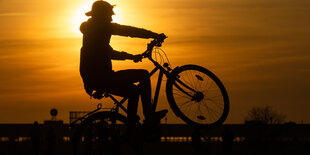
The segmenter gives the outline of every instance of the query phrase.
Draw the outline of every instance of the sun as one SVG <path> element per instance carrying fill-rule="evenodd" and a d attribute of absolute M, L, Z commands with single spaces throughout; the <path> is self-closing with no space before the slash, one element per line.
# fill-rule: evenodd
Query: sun
<path fill-rule="evenodd" d="M 76 34 L 80 34 L 79 27 L 82 22 L 86 21 L 89 17 L 84 14 L 89 11 L 90 11 L 92 4 L 90 3 L 87 3 L 80 5 L 75 9 L 72 19 L 71 23 L 72 25 L 73 32 Z"/>
<path fill-rule="evenodd" d="M 92 3 L 86 3 L 79 6 L 75 9 L 75 12 L 72 18 L 72 22 L 73 32 L 76 34 L 80 34 L 79 27 L 82 22 L 87 21 L 87 20 L 89 17 L 85 15 L 85 13 L 91 10 Z M 112 16 L 113 22 L 120 23 L 121 23 L 121 15 L 120 8 L 115 6 L 113 9 L 115 15 Z"/>
<path fill-rule="evenodd" d="M 112 16 L 113 22 L 117 23 L 121 23 L 122 22 L 121 17 L 121 11 L 119 7 L 115 6 L 113 9 L 113 10 L 115 14 L 115 15 Z"/>

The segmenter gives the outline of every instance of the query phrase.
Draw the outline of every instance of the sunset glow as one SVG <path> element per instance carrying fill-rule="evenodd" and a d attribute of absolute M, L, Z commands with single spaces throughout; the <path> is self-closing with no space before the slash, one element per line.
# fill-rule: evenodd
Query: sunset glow
<path fill-rule="evenodd" d="M 75 13 L 73 17 L 72 18 L 72 28 L 75 33 L 80 34 L 79 26 L 82 22 L 86 21 L 89 17 L 85 15 L 85 13 L 91 10 L 92 3 L 85 3 L 79 6 L 79 7 L 75 9 Z"/>
<path fill-rule="evenodd" d="M 286 115 L 288 120 L 299 122 L 310 123 L 309 105 L 310 71 L 310 37 L 310 24 L 309 20 L 310 8 L 308 0 L 285 0 L 255 0 L 251 1 L 237 0 L 151 0 L 147 1 L 137 0 L 108 0 L 114 6 L 113 22 L 139 27 L 158 33 L 165 33 L 168 37 L 162 47 L 166 53 L 173 67 L 189 64 L 201 65 L 215 73 L 225 86 L 231 101 L 230 113 L 226 123 L 243 123 L 249 109 L 255 106 L 269 106 Z M 80 24 L 89 18 L 84 14 L 90 10 L 94 0 L 31 0 L 26 1 L 12 0 L 0 2 L 0 123 L 32 123 L 36 120 L 41 122 L 50 118 L 49 113 L 50 108 L 57 108 L 59 112 L 58 118 L 68 122 L 68 111 L 93 111 L 98 102 L 110 104 L 110 100 L 90 100 L 83 87 L 83 83 L 79 72 L 80 50 L 82 43 L 82 35 L 79 30 Z M 113 49 L 134 54 L 141 54 L 152 39 L 144 39 L 119 36 L 112 36 L 111 43 Z M 142 63 L 134 63 L 130 60 L 113 62 L 113 70 L 146 68 L 150 71 L 153 66 L 150 61 L 143 59 Z M 169 109 L 168 118 L 168 123 L 178 123 L 182 121 L 175 116 L 169 107 L 165 94 L 165 87 L 166 81 L 163 81 L 160 97 L 159 109 Z M 155 77 L 151 86 L 155 88 Z M 141 114 L 141 106 L 139 112 Z"/>

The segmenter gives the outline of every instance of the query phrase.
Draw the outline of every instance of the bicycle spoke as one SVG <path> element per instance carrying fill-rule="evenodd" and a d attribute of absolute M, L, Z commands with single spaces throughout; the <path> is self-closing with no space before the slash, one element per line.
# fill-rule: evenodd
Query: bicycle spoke
<path fill-rule="evenodd" d="M 189 78 L 188 72 L 185 72 L 188 80 L 190 84 L 190 86 L 192 86 L 192 82 L 190 76 Z"/>
<path fill-rule="evenodd" d="M 211 106 L 213 107 L 207 106 L 207 103 L 205 102 L 201 104 L 209 111 L 210 115 L 211 114 L 210 110 L 218 114 L 218 115 L 215 116 L 219 116 L 222 114 L 220 113 L 225 109 L 223 107 L 217 108 L 216 107 L 222 106 L 219 104 L 215 104 L 218 106 L 215 107 Z M 214 109 L 218 109 L 219 110 L 214 110 Z M 220 112 L 218 111 L 222 111 Z"/>
<path fill-rule="evenodd" d="M 173 93 L 173 94 L 178 96 L 180 97 L 187 98 L 191 98 L 189 96 L 185 96 L 185 95 L 177 93 Z"/>
<path fill-rule="evenodd" d="M 190 106 L 190 104 L 186 104 L 192 102 L 190 99 L 189 101 L 187 101 L 181 104 L 183 105 L 179 107 L 182 107 L 184 108 Z M 179 105 L 179 104 L 178 103 L 178 105 Z"/>
<path fill-rule="evenodd" d="M 199 112 L 199 115 L 196 115 L 198 121 L 199 119 L 200 121 L 202 120 L 198 118 L 198 117 L 203 115 L 203 113 L 201 111 L 200 106 L 201 108 L 200 103 L 197 107 Z M 204 116 L 202 117 L 206 118 Z"/>
<path fill-rule="evenodd" d="M 194 76 L 192 72 L 189 73 L 191 73 L 191 77 L 193 78 L 191 78 L 193 82 L 194 86 L 193 86 L 196 91 L 197 89 L 197 84 L 196 86 L 197 81 L 194 73 Z"/>
<path fill-rule="evenodd" d="M 194 84 L 196 85 L 194 86 L 196 91 L 197 89 L 199 92 L 200 88 L 198 88 L 202 85 L 200 84 L 203 83 L 203 80 L 201 80 L 205 78 L 202 78 L 201 74 L 200 76 L 201 73 L 197 71 L 196 70 L 193 74 L 193 80 L 196 82 Z M 201 78 L 198 78 L 199 77 Z"/>
<path fill-rule="evenodd" d="M 185 76 L 181 76 L 180 74 L 180 77 L 182 77 L 182 81 L 180 78 L 179 80 L 183 82 L 184 83 L 186 84 L 184 85 L 191 86 L 192 85 L 188 78 L 188 77 L 187 75 L 187 79 L 186 81 Z"/>
<path fill-rule="evenodd" d="M 182 86 L 185 88 L 186 88 L 196 93 L 198 91 L 195 91 L 195 90 L 184 83 L 179 79 L 175 80 Z M 173 84 L 179 89 L 179 90 L 188 95 L 192 97 L 193 96 L 189 95 L 189 93 L 188 93 L 183 89 L 176 83 Z"/>
<path fill-rule="evenodd" d="M 208 118 L 212 118 L 210 116 L 210 112 L 209 108 L 205 105 L 203 105 L 206 109 L 208 112 Z"/>
<path fill-rule="evenodd" d="M 219 115 L 221 115 L 221 113 L 218 113 L 220 112 L 213 110 L 215 109 L 209 108 L 207 108 L 214 112 L 218 114 Z M 207 107 L 206 103 L 205 105 L 204 103 L 203 105 Z"/>
<path fill-rule="evenodd" d="M 194 73 L 190 72 L 192 76 L 192 78 L 194 82 L 193 81 L 194 85 L 195 86 L 193 86 L 196 91 L 197 89 L 197 85 L 198 79 L 197 81 L 196 73 Z"/>
<path fill-rule="evenodd" d="M 200 89 L 202 88 L 203 89 L 208 86 L 210 80 L 209 79 L 208 77 L 204 85 L 202 85 Z"/>
<path fill-rule="evenodd" d="M 186 112 L 190 111 L 191 113 L 191 107 L 193 107 L 188 105 L 190 104 L 185 105 L 187 106 L 179 107 L 181 108 L 180 111 L 182 109 L 183 114 L 188 115 L 188 113 Z"/>
<path fill-rule="evenodd" d="M 207 81 L 204 80 L 208 80 L 208 78 L 206 78 L 202 75 L 204 77 L 202 77 L 204 81 L 202 83 L 201 81 L 201 85 L 200 83 L 199 86 L 198 90 L 200 90 L 204 88 L 203 86 L 204 86 Z"/>
<path fill-rule="evenodd" d="M 206 116 L 207 114 L 206 121 L 209 123 L 213 122 L 214 118 L 215 119 L 213 115 L 211 113 L 208 107 L 207 111 Z"/>
<path fill-rule="evenodd" d="M 207 98 L 222 98 L 222 95 L 217 95 L 215 96 L 211 96 Z"/>
<path fill-rule="evenodd" d="M 209 90 L 204 90 L 200 92 L 204 94 L 205 94 L 206 97 L 211 98 L 223 97 L 220 90 L 218 89 L 216 90 L 211 90 L 213 91 Z"/>
<path fill-rule="evenodd" d="M 192 102 L 190 100 L 185 102 L 181 105 L 183 106 L 187 103 Z"/>
<path fill-rule="evenodd" d="M 189 85 L 187 86 L 191 85 L 184 77 L 183 79 L 184 76 L 181 77 L 183 78 L 179 80 L 181 81 L 187 85 Z"/>
<path fill-rule="evenodd" d="M 219 114 L 221 114 L 223 111 L 224 110 L 223 107 L 217 106 L 208 106 L 204 104 L 204 106 L 206 106 L 210 109 L 211 109 L 215 112 Z"/>
<path fill-rule="evenodd" d="M 211 88 L 213 84 L 214 86 L 214 82 L 212 82 L 209 86 L 209 88 L 207 88 L 208 92 Z"/>
<path fill-rule="evenodd" d="M 186 91 L 179 86 L 180 87 L 174 87 L 173 90 L 178 92 L 184 95 L 186 95 L 190 97 L 192 97 L 192 94 L 194 94 L 188 91 Z"/>
<path fill-rule="evenodd" d="M 191 109 L 192 109 L 189 113 L 191 117 L 192 118 L 196 120 L 197 120 L 198 109 L 198 105 L 196 104 L 194 104 Z"/>
<path fill-rule="evenodd" d="M 209 103 L 212 103 L 216 105 L 217 106 L 219 106 L 223 104 L 216 103 L 214 100 L 210 99 L 205 99 L 212 102 Z"/>

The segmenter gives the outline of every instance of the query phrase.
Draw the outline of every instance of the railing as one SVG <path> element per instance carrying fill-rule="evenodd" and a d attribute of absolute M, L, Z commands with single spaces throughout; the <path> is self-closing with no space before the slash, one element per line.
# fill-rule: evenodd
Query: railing
<path fill-rule="evenodd" d="M 217 128 L 201 131 L 198 140 L 202 147 L 210 154 L 223 154 L 228 143 L 233 150 L 234 154 L 266 154 L 270 155 L 279 154 L 310 154 L 308 147 L 310 143 L 310 125 L 274 125 L 251 124 L 247 125 L 223 125 Z M 35 127 L 31 124 L 0 124 L 0 154 L 7 154 L 14 155 L 35 153 L 35 149 L 39 154 L 48 154 L 52 151 L 58 155 L 68 155 L 73 154 L 74 143 L 71 141 L 72 133 L 69 128 L 69 124 L 56 124 L 50 123 L 50 125 L 45 125 L 41 124 Z M 195 141 L 197 142 L 197 136 L 194 141 L 193 133 L 198 131 L 196 131 L 188 125 L 176 125 L 170 124 L 161 126 L 161 143 L 152 143 L 145 146 L 145 150 L 153 150 L 153 151 L 147 153 L 148 155 L 159 154 L 163 155 L 180 154 L 193 154 Z M 93 151 L 98 151 L 103 150 L 101 142 L 94 141 L 92 145 Z M 233 137 L 233 140 L 229 141 L 225 140 L 225 131 L 229 131 Z M 81 152 L 86 151 L 88 146 L 86 143 L 80 147 L 76 147 L 74 148 Z M 126 153 L 131 150 L 126 149 L 126 144 L 121 144 L 121 152 Z"/>
<path fill-rule="evenodd" d="M 222 137 L 226 129 L 228 129 L 234 137 L 234 142 L 243 142 L 253 138 L 259 139 L 265 141 L 284 141 L 301 141 L 310 142 L 310 125 L 306 124 L 280 125 L 249 125 L 223 125 L 217 128 L 201 131 L 202 142 L 221 142 L 223 141 Z M 69 141 L 72 133 L 71 132 L 68 124 L 48 125 L 40 124 L 35 130 L 33 124 L 0 124 L 0 142 L 18 142 L 31 141 L 31 138 L 34 134 L 34 130 L 39 131 L 40 137 L 43 139 L 48 137 L 48 133 L 52 131 L 58 138 L 63 140 L 64 142 Z M 194 130 L 193 128 L 187 125 L 173 124 L 169 124 L 165 125 L 161 125 L 161 130 L 162 142 L 191 142 L 191 137 Z"/>

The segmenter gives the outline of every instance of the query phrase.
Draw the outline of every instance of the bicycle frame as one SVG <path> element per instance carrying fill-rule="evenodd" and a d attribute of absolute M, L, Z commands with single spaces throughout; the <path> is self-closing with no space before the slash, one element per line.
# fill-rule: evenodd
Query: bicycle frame
<path fill-rule="evenodd" d="M 146 58 L 147 58 L 153 63 L 155 67 L 150 73 L 150 77 L 153 76 L 159 69 L 159 73 L 156 86 L 154 97 L 151 99 L 153 99 L 152 108 L 152 112 L 155 112 L 157 106 L 159 95 L 160 90 L 163 76 L 165 74 L 168 79 L 171 75 L 171 71 L 173 70 L 169 67 L 168 63 L 163 63 L 165 64 L 161 65 L 156 61 L 152 58 L 152 53 L 153 49 L 155 46 L 160 47 L 163 41 L 154 40 L 149 43 L 147 49 L 142 55 L 143 56 Z M 116 100 L 114 97 L 109 94 L 107 95 L 115 102 L 116 106 L 114 109 L 115 112 L 118 112 L 119 107 L 120 108 L 126 113 L 127 113 L 127 109 L 122 105 L 127 99 L 128 98 L 124 98 L 120 101 Z M 186 88 L 195 92 L 195 93 L 199 93 L 197 91 L 191 88 L 184 83 L 178 79 L 176 79 L 180 84 Z M 177 84 L 175 83 L 174 85 L 181 91 L 187 95 L 193 98 L 196 96 L 191 95 L 188 93 Z"/>
<path fill-rule="evenodd" d="M 161 84 L 162 82 L 163 74 L 165 74 L 167 78 L 169 77 L 171 68 L 170 69 L 167 65 L 163 65 L 168 69 L 166 69 L 150 57 L 147 58 L 155 65 L 155 67 L 150 73 L 150 77 L 153 76 L 159 69 L 159 73 L 157 81 L 155 93 L 153 99 L 152 107 L 152 111 L 154 112 L 156 111 L 157 103 L 158 101 Z M 112 109 L 117 113 L 120 107 L 125 113 L 127 113 L 127 109 L 122 105 L 127 99 L 125 96 L 121 101 L 119 101 L 112 96 L 113 95 L 107 94 L 106 93 L 105 97 L 110 97 L 114 102 L 116 106 Z"/>
<path fill-rule="evenodd" d="M 156 46 L 160 47 L 163 41 L 160 41 L 154 40 L 149 44 L 147 49 L 142 55 L 147 58 L 153 63 L 155 67 L 150 73 L 150 77 L 153 76 L 159 69 L 159 73 L 157 81 L 155 93 L 153 99 L 152 107 L 152 111 L 155 112 L 156 110 L 159 94 L 163 76 L 164 73 L 168 79 L 169 75 L 170 77 L 170 71 L 172 70 L 166 62 L 163 66 L 161 65 L 156 61 L 152 58 L 152 51 L 155 45 Z M 125 113 L 127 113 L 127 109 L 122 105 L 127 99 L 126 97 L 124 98 L 120 101 L 116 100 L 114 97 L 109 94 L 107 95 L 115 102 L 116 106 L 116 107 L 111 110 L 113 110 L 117 113 L 120 107 Z"/>
<path fill-rule="evenodd" d="M 157 81 L 156 88 L 153 100 L 152 109 L 154 113 L 156 110 L 159 94 L 160 89 L 162 81 L 163 75 L 164 74 L 165 74 L 167 78 L 168 78 L 170 74 L 169 70 L 172 70 L 167 66 L 166 65 L 167 71 L 165 68 L 155 61 L 150 57 L 149 56 L 149 60 L 152 61 L 155 66 L 155 68 L 150 72 L 150 76 L 154 75 L 154 73 L 156 73 L 159 69 L 159 73 Z"/>
<path fill-rule="evenodd" d="M 152 112 L 155 112 L 157 106 L 159 95 L 160 90 L 162 82 L 163 75 L 165 74 L 168 79 L 171 75 L 171 71 L 173 70 L 169 67 L 168 63 L 164 63 L 163 66 L 161 65 L 156 61 L 152 58 L 152 51 L 154 47 L 155 46 L 160 47 L 163 41 L 153 40 L 152 42 L 148 44 L 148 48 L 147 49 L 142 55 L 146 58 L 147 58 L 153 63 L 155 67 L 150 73 L 150 77 L 153 76 L 159 69 L 159 73 L 156 86 L 155 93 L 153 99 L 152 108 Z M 112 99 L 114 101 L 115 107 L 111 108 L 111 111 L 119 113 L 119 108 L 120 108 L 126 113 L 128 113 L 126 108 L 122 104 L 127 101 L 128 97 L 123 97 L 119 102 L 115 97 L 108 93 L 104 93 L 104 97 L 108 97 Z M 103 108 L 102 107 L 101 103 L 99 103 L 96 110 L 93 111 L 78 119 L 71 123 L 73 124 L 78 121 L 80 121 L 84 119 Z M 176 79 L 178 82 L 186 88 L 195 92 L 197 92 L 196 91 L 189 87 L 181 81 L 177 79 Z M 183 92 L 189 96 L 193 97 L 193 96 L 189 94 L 180 87 L 175 83 L 176 87 Z"/>

